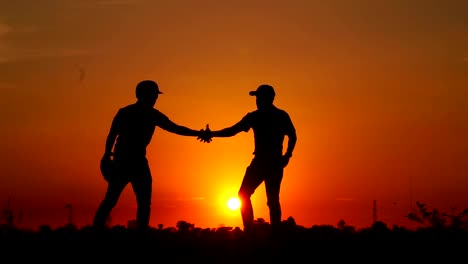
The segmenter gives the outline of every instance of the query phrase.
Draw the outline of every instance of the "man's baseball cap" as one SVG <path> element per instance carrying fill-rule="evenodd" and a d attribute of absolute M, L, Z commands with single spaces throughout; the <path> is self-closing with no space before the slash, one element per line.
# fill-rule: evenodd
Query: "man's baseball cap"
<path fill-rule="evenodd" d="M 263 97 L 272 97 L 272 99 L 275 95 L 275 92 L 273 87 L 271 85 L 263 84 L 264 85 L 260 85 L 256 90 L 248 92 L 250 93 L 248 94 L 252 96 Z"/>
<path fill-rule="evenodd" d="M 136 87 L 136 92 L 137 98 L 140 98 L 142 96 L 156 94 L 162 94 L 164 93 L 160 91 L 159 88 L 158 84 L 154 81 L 152 80 L 144 80 L 140 82 L 139 82 Z"/>

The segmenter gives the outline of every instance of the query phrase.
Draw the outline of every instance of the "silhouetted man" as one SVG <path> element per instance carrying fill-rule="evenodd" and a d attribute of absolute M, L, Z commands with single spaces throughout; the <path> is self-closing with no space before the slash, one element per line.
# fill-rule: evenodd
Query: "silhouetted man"
<path fill-rule="evenodd" d="M 295 128 L 287 112 L 276 107 L 273 103 L 275 96 L 275 92 L 273 87 L 266 84 L 262 84 L 254 91 L 248 92 L 252 96 L 256 96 L 256 100 L 257 110 L 246 114 L 239 122 L 230 127 L 215 131 L 211 131 L 211 137 L 230 137 L 235 135 L 242 131 L 247 132 L 252 128 L 254 135 L 254 157 L 246 170 L 238 195 L 241 201 L 241 213 L 244 227 L 244 231 L 252 233 L 254 221 L 254 217 L 251 199 L 252 195 L 263 181 L 265 184 L 266 193 L 270 216 L 270 220 L 273 232 L 277 230 L 281 222 L 280 187 L 282 181 L 284 169 L 292 156 L 297 140 Z M 286 135 L 288 138 L 288 144 L 285 152 L 283 155 L 283 142 Z M 206 140 L 210 134 L 209 128 L 201 136 Z"/>
<path fill-rule="evenodd" d="M 136 221 L 138 229 L 146 229 L 149 225 L 152 190 L 152 177 L 146 156 L 146 149 L 151 140 L 157 126 L 169 132 L 184 136 L 197 136 L 200 141 L 209 142 L 209 139 L 204 140 L 199 137 L 203 130 L 197 131 L 175 124 L 165 115 L 153 107 L 161 92 L 156 82 L 149 80 L 144 80 L 137 84 L 136 89 L 137 102 L 119 109 L 114 118 L 106 140 L 105 151 L 101 161 L 101 170 L 108 184 L 106 193 L 95 214 L 93 221 L 93 227 L 103 228 L 112 210 L 116 205 L 123 190 L 130 183 L 135 194 L 137 203 Z"/>

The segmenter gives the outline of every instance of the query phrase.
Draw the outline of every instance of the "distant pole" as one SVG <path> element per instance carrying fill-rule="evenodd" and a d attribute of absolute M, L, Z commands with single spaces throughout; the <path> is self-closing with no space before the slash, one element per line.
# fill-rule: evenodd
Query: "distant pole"
<path fill-rule="evenodd" d="M 67 208 L 69 209 L 69 224 L 72 225 L 72 205 L 70 204 L 68 204 L 64 207 Z"/>
<path fill-rule="evenodd" d="M 71 226 L 73 222 L 72 219 L 72 207 L 70 204 L 70 208 L 69 221 L 69 222 Z"/>
<path fill-rule="evenodd" d="M 3 212 L 3 217 L 7 223 L 9 225 L 13 225 L 13 213 L 11 209 L 10 208 L 10 198 L 8 198 L 7 203 L 7 207 Z"/>
<path fill-rule="evenodd" d="M 377 220 L 377 211 L 376 200 L 373 200 L 373 222 L 374 224 Z"/>
<path fill-rule="evenodd" d="M 409 190 L 410 188 L 409 192 L 409 196 L 410 208 L 410 212 L 413 212 L 413 203 L 412 199 L 413 193 L 413 182 L 412 175 L 410 175 Z"/>

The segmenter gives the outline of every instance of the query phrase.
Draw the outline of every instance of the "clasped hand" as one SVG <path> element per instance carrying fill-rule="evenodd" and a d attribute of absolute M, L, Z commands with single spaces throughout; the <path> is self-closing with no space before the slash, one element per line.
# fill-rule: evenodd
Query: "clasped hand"
<path fill-rule="evenodd" d="M 197 138 L 200 141 L 206 143 L 210 143 L 212 140 L 213 134 L 212 136 L 212 131 L 210 129 L 208 124 L 207 124 L 205 129 L 201 129 Z"/>

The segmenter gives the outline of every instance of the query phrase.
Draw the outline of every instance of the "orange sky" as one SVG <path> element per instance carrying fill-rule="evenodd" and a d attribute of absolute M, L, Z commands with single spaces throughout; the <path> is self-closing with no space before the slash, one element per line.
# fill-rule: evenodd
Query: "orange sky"
<path fill-rule="evenodd" d="M 155 106 L 177 123 L 200 130 L 208 123 L 213 131 L 234 124 L 248 112 L 255 110 L 255 100 L 247 94 L 261 83 L 273 84 L 277 93 L 275 104 L 289 113 L 297 129 L 298 140 L 294 155 L 285 171 L 281 194 L 284 219 L 292 215 L 300 225 L 328 224 L 336 225 L 341 218 L 354 227 L 369 226 L 372 222 L 372 201 L 377 200 L 379 219 L 391 224 L 411 225 L 404 217 L 410 210 L 411 202 L 420 201 L 443 210 L 468 208 L 468 1 L 364 1 L 193 1 L 97 0 L 35 1 L 2 1 L 0 12 L 0 209 L 6 207 L 9 198 L 12 209 L 23 214 L 20 225 L 34 228 L 41 224 L 62 225 L 68 222 L 67 204 L 73 204 L 73 220 L 80 226 L 90 224 L 94 211 L 104 194 L 106 185 L 99 172 L 99 164 L 110 123 L 118 108 L 134 102 L 134 86 L 142 79 L 156 80 L 163 92 Z M 227 210 L 226 199 L 237 194 L 245 168 L 252 158 L 253 136 L 251 131 L 231 138 L 215 138 L 211 144 L 200 143 L 195 138 L 179 136 L 157 129 L 148 150 L 148 157 L 153 173 L 153 208 L 150 224 L 172 226 L 182 219 L 201 227 L 241 226 L 240 213 Z M 134 217 L 136 204 L 130 186 L 124 192 L 112 215 L 113 224 L 123 224 Z M 263 184 L 253 196 L 255 216 L 269 220 Z"/>

